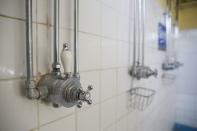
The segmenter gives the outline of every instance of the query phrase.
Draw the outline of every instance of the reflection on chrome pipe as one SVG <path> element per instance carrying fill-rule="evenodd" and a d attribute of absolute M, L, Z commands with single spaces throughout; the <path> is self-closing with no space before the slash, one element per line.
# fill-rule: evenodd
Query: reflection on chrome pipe
<path fill-rule="evenodd" d="M 137 25 L 138 29 L 137 27 L 137 31 L 138 35 L 137 33 L 137 39 L 138 51 L 138 55 L 137 62 L 141 64 L 141 7 L 142 9 L 141 4 L 141 0 L 137 0 L 137 8 L 138 6 L 137 13 L 137 22 L 138 24 Z"/>
<path fill-rule="evenodd" d="M 130 71 L 130 75 L 139 80 L 142 78 L 146 79 L 150 77 L 150 76 L 154 76 L 156 77 L 158 73 L 157 74 L 157 70 L 152 70 L 149 66 L 145 66 L 144 64 L 145 44 L 145 3 L 146 5 L 145 0 L 134 0 L 134 40 L 133 57 L 133 63 L 132 67 Z"/>
<path fill-rule="evenodd" d="M 28 98 L 33 99 L 35 99 L 39 98 L 39 93 L 37 89 L 36 90 L 36 85 L 34 80 L 33 71 L 33 44 L 32 27 L 32 0 L 26 0 L 26 63 L 27 75 L 26 84 L 27 94 Z"/>
<path fill-rule="evenodd" d="M 54 0 L 54 44 L 53 42 L 54 46 L 53 59 L 53 66 L 52 64 L 53 72 L 56 73 L 58 75 L 60 75 L 60 70 L 59 55 L 59 0 Z"/>
<path fill-rule="evenodd" d="M 136 0 L 134 0 L 134 12 L 133 10 L 134 14 L 134 18 L 133 29 L 133 43 L 134 41 L 133 46 L 133 67 L 135 67 L 136 57 L 136 11 L 137 7 L 136 9 L 137 4 L 136 6 Z"/>
<path fill-rule="evenodd" d="M 79 4 L 78 6 L 78 0 L 74 0 L 74 75 L 78 76 L 79 72 L 78 57 L 78 8 Z"/>
<path fill-rule="evenodd" d="M 141 7 L 142 11 L 142 19 L 141 17 L 142 21 L 142 65 L 144 65 L 144 61 L 145 57 L 144 59 L 145 55 L 144 57 L 145 51 L 145 46 L 144 48 L 145 44 L 145 16 L 146 4 L 145 6 L 146 2 L 145 4 L 146 1 L 145 0 L 141 0 L 142 8 Z"/>
<path fill-rule="evenodd" d="M 27 81 L 29 81 L 33 79 L 33 44 L 32 29 L 32 0 L 26 0 L 26 59 L 27 63 L 26 61 L 27 67 L 26 67 L 27 69 Z"/>

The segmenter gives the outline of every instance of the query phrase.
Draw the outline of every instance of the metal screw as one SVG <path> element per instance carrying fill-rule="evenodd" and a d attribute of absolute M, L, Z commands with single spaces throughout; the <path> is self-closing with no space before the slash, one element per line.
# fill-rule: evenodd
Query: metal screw
<path fill-rule="evenodd" d="M 90 92 L 93 88 L 93 86 L 91 85 L 90 86 L 89 84 L 88 89 Z"/>
<path fill-rule="evenodd" d="M 77 105 L 78 108 L 81 108 L 83 103 L 81 102 L 83 101 L 79 101 Z"/>

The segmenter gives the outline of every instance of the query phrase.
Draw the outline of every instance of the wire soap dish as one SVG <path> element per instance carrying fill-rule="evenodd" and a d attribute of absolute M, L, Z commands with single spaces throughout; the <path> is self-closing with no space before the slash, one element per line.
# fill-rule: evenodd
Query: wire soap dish
<path fill-rule="evenodd" d="M 156 92 L 155 90 L 145 88 L 141 87 L 135 87 L 137 88 L 132 88 L 130 91 L 130 97 L 131 95 L 130 101 L 131 106 L 133 109 L 143 111 L 145 109 L 152 103 L 154 96 Z"/>

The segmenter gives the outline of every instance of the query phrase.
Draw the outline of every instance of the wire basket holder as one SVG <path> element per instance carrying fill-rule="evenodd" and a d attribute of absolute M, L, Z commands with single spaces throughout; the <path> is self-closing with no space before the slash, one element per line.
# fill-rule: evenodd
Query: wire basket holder
<path fill-rule="evenodd" d="M 136 88 L 132 88 L 130 91 L 131 99 L 130 97 L 131 106 L 133 109 L 142 111 L 146 109 L 152 102 L 156 92 L 155 90 L 145 88 L 141 87 L 134 87 Z"/>

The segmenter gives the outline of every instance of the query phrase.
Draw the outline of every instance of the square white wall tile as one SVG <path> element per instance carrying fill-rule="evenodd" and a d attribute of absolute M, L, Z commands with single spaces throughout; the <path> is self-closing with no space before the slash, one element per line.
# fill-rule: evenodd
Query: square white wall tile
<path fill-rule="evenodd" d="M 40 125 L 42 125 L 52 121 L 54 121 L 60 118 L 65 117 L 69 115 L 74 114 L 74 107 L 70 108 L 61 107 L 59 108 L 55 108 L 51 105 L 53 104 L 48 104 L 48 105 L 45 103 L 40 102 L 39 105 L 39 117 Z"/>
<path fill-rule="evenodd" d="M 134 131 L 132 130 L 136 131 L 135 128 L 137 128 L 138 123 L 139 125 L 138 121 L 139 117 L 137 117 L 137 114 L 131 113 L 129 113 L 127 117 L 128 121 L 127 119 L 128 125 L 128 131 Z"/>
<path fill-rule="evenodd" d="M 102 20 L 101 25 L 102 23 L 101 27 L 102 25 L 102 36 L 108 37 L 110 38 L 117 39 L 117 35 L 119 34 L 117 34 L 118 28 L 117 29 L 118 25 L 118 16 L 116 12 L 117 11 L 115 11 L 109 7 L 104 5 L 102 5 L 102 18 L 101 18 Z"/>
<path fill-rule="evenodd" d="M 129 53 L 128 55 L 129 51 L 129 44 L 123 42 L 119 42 L 118 45 L 118 67 L 127 67 L 129 62 Z"/>
<path fill-rule="evenodd" d="M 97 105 L 94 106 L 86 110 L 79 111 L 77 114 L 78 114 L 77 116 L 77 120 L 78 126 L 77 124 L 78 128 L 78 131 L 99 131 L 99 106 Z"/>
<path fill-rule="evenodd" d="M 117 87 L 115 86 L 117 86 L 116 82 L 117 84 L 116 80 L 117 81 L 116 77 L 117 75 L 116 70 L 105 70 L 101 71 L 101 100 L 105 100 L 106 99 L 116 95 Z"/>
<path fill-rule="evenodd" d="M 34 128 L 37 128 L 38 126 L 37 102 L 32 100 L 27 99 L 24 95 L 24 90 L 25 90 L 24 86 L 25 82 L 24 80 L 9 80 L 11 81 L 0 82 L 0 105 L 1 103 L 0 110 L 1 110 L 0 115 L 0 130 L 3 131 L 27 131 Z"/>
<path fill-rule="evenodd" d="M 113 124 L 109 127 L 105 129 L 101 130 L 104 131 L 116 131 L 116 123 Z"/>
<path fill-rule="evenodd" d="M 37 36 L 37 62 L 38 60 L 37 64 L 38 68 L 37 73 L 44 75 L 45 74 L 49 72 L 50 72 L 51 66 L 51 53 L 50 48 L 51 46 L 48 39 L 49 37 L 49 31 L 47 27 L 48 26 L 42 25 L 38 25 L 37 30 L 38 35 Z"/>
<path fill-rule="evenodd" d="M 131 3 L 128 3 L 132 0 L 118 0 L 118 6 L 119 4 L 118 9 L 120 13 L 120 15 L 124 15 L 125 17 L 129 17 L 129 4 Z"/>
<path fill-rule="evenodd" d="M 117 131 L 128 131 L 127 128 L 128 130 L 127 125 L 127 117 L 122 118 L 120 121 L 117 122 Z"/>
<path fill-rule="evenodd" d="M 37 129 L 33 129 L 30 131 L 40 131 Z"/>
<path fill-rule="evenodd" d="M 73 18 L 74 12 L 74 6 L 73 1 L 69 0 L 60 0 L 59 3 L 60 1 L 59 11 L 60 15 L 59 13 L 59 20 L 60 28 L 61 28 L 73 29 L 74 27 L 74 23 L 73 25 L 74 20 L 74 16 Z M 54 21 L 53 19 L 54 17 L 54 2 L 53 0 L 49 0 L 48 3 L 48 19 L 49 23 L 53 25 Z"/>
<path fill-rule="evenodd" d="M 131 84 L 132 80 L 132 77 L 129 75 L 128 68 L 120 68 L 119 67 L 118 72 L 117 76 L 118 74 L 117 79 L 118 79 L 117 82 L 118 82 L 117 85 L 118 90 L 118 94 L 124 92 L 128 91 L 131 87 L 132 89 L 132 82 Z"/>
<path fill-rule="evenodd" d="M 60 0 L 60 26 L 71 29 L 75 28 L 74 27 L 74 23 L 73 25 L 74 21 L 74 1 L 70 0 Z"/>
<path fill-rule="evenodd" d="M 26 40 L 25 27 L 25 22 L 17 20 L 15 20 L 7 18 L 0 17 L 0 37 L 1 41 L 0 56 L 0 62 L 1 60 L 0 67 L 1 67 L 0 72 L 0 79 L 4 79 L 16 77 L 21 77 L 25 75 L 26 69 L 25 65 L 26 61 L 25 54 L 26 54 L 25 50 L 26 45 L 25 44 Z M 36 54 L 36 39 L 35 34 L 36 32 L 35 25 L 33 25 L 33 42 L 34 54 Z M 34 74 L 36 70 L 36 55 L 34 55 Z"/>
<path fill-rule="evenodd" d="M 115 122 L 116 114 L 116 99 L 114 98 L 115 99 L 111 99 L 106 101 L 102 103 L 101 104 L 101 130 L 103 130 L 108 127 L 113 123 Z"/>
<path fill-rule="evenodd" d="M 119 119 L 123 116 L 127 114 L 125 113 L 128 113 L 129 109 L 128 111 L 128 102 L 127 102 L 129 98 L 128 99 L 128 94 L 126 93 L 123 94 L 117 97 L 117 119 Z"/>
<path fill-rule="evenodd" d="M 85 33 L 80 33 L 79 36 L 79 67 L 80 71 L 88 70 L 99 69 L 100 69 L 101 63 L 101 41 L 99 37 L 93 35 L 83 34 Z"/>
<path fill-rule="evenodd" d="M 80 75 L 82 87 L 86 90 L 89 85 L 92 85 L 93 86 L 93 90 L 91 91 L 91 95 L 93 103 L 94 105 L 94 103 L 98 103 L 100 98 L 99 99 L 100 89 L 100 72 L 96 71 L 91 71 L 93 72 L 82 72 Z"/>
<path fill-rule="evenodd" d="M 18 18 L 25 18 L 25 0 L 1 0 L 0 9 L 0 14 L 3 15 L 10 16 Z"/>
<path fill-rule="evenodd" d="M 101 52 L 101 66 L 102 70 L 104 68 L 108 68 L 117 67 L 118 61 L 118 52 L 117 54 L 118 50 L 117 48 L 118 46 L 117 41 L 109 39 L 102 39 Z"/>
<path fill-rule="evenodd" d="M 6 16 L 15 18 L 24 19 L 25 19 L 25 0 L 1 0 L 0 3 L 1 1 L 0 6 L 0 14 Z M 33 19 L 33 21 L 36 21 L 36 12 L 37 0 L 33 0 L 32 3 Z"/>
<path fill-rule="evenodd" d="M 117 10 L 119 5 L 118 6 L 118 1 L 120 0 L 101 0 L 103 3 L 107 5 L 116 10 Z"/>
<path fill-rule="evenodd" d="M 119 16 L 118 19 L 118 39 L 124 41 L 128 42 L 129 40 L 129 26 L 130 28 L 129 23 L 129 18 L 124 16 Z M 132 30 L 131 31 L 132 33 Z"/>
<path fill-rule="evenodd" d="M 48 20 L 49 12 L 48 13 L 49 9 L 48 6 L 49 8 L 49 0 L 33 0 L 38 2 L 35 3 L 37 3 L 36 7 L 37 5 L 36 9 L 37 7 L 37 14 L 36 12 L 37 16 L 37 22 L 47 24 Z"/>
<path fill-rule="evenodd" d="M 65 131 L 65 129 L 69 131 L 73 131 L 77 130 L 75 128 L 75 124 L 74 119 L 75 121 L 74 117 L 75 119 L 74 115 L 71 115 L 71 116 L 64 118 L 49 124 L 45 125 L 39 128 L 41 129 L 38 130 L 43 131 Z"/>
<path fill-rule="evenodd" d="M 91 33 L 99 35 L 101 34 L 101 3 L 99 1 L 95 0 L 82 0 L 84 1 L 79 1 L 79 30 L 85 32 Z"/>
<path fill-rule="evenodd" d="M 128 40 L 129 38 L 129 43 L 133 43 L 134 39 L 134 23 L 133 19 L 130 19 L 128 25 L 129 23 L 129 33 L 128 38 L 129 36 Z"/>

